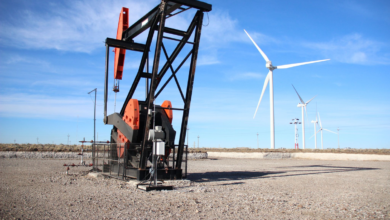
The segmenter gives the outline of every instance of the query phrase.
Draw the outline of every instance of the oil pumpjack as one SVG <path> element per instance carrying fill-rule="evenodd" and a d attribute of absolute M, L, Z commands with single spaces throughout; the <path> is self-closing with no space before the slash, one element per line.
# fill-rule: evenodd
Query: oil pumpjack
<path fill-rule="evenodd" d="M 163 0 L 157 6 L 129 27 L 129 9 L 123 7 L 120 13 L 116 39 L 107 38 L 105 42 L 106 46 L 106 58 L 104 96 L 104 124 L 114 125 L 111 131 L 111 148 L 109 152 L 111 160 L 111 168 L 113 172 L 123 173 L 138 180 L 144 180 L 149 176 L 153 161 L 153 172 L 157 172 L 159 179 L 179 179 L 183 177 L 182 167 L 183 155 L 193 87 L 204 13 L 212 10 L 212 5 L 200 1 L 190 0 Z M 119 80 L 122 80 L 126 50 L 142 53 L 140 64 L 134 80 L 122 107 L 120 112 L 107 115 L 109 53 L 110 47 L 115 48 L 114 69 L 114 93 L 119 92 Z M 183 107 L 173 108 L 171 101 L 165 100 L 160 106 L 155 103 L 156 99 L 173 78 L 183 102 Z M 166 26 L 166 20 L 181 13 L 193 10 L 197 10 L 187 29 L 183 30 L 176 29 Z M 184 94 L 176 75 L 183 65 L 189 59 L 188 79 Z M 176 130 L 172 127 L 173 111 L 182 111 L 183 113 L 179 130 L 179 138 L 176 138 Z M 145 80 L 145 100 L 139 100 L 132 98 L 142 78 Z M 148 35 L 145 43 L 135 43 L 134 38 L 147 30 Z M 165 41 L 178 42 L 170 56 L 164 45 Z M 151 45 L 155 35 L 155 45 L 153 59 L 149 60 L 149 54 L 151 50 Z M 189 53 L 179 59 L 179 54 L 185 46 L 190 47 Z M 172 63 L 180 63 L 175 70 Z M 173 161 L 169 161 L 169 155 L 173 154 Z M 149 64 L 150 60 L 152 65 L 151 71 L 149 71 Z M 165 63 L 159 61 L 164 56 Z M 182 70 L 179 74 L 185 74 Z M 178 139 L 177 145 L 174 140 Z"/>

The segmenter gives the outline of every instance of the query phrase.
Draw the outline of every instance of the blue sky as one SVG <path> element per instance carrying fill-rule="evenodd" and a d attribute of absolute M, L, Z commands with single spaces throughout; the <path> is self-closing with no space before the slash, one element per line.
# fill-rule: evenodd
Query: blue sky
<path fill-rule="evenodd" d="M 200 147 L 257 147 L 257 132 L 260 148 L 269 148 L 270 142 L 269 88 L 267 89 L 255 120 L 253 116 L 268 70 L 263 59 L 243 30 L 245 28 L 275 65 L 295 63 L 329 58 L 332 61 L 274 71 L 274 84 L 276 148 L 294 148 L 294 127 L 288 123 L 294 118 L 301 118 L 301 109 L 297 107 L 299 100 L 291 85 L 295 87 L 305 101 L 318 95 L 307 107 L 306 130 L 306 148 L 314 148 L 314 126 L 310 121 L 315 119 L 316 107 L 320 114 L 323 127 L 333 131 L 340 127 L 340 144 L 342 148 L 390 148 L 389 134 L 390 130 L 390 28 L 390 1 L 281 1 L 209 1 L 214 10 L 205 15 L 189 121 L 189 142 L 192 147 L 199 135 Z M 0 143 L 67 143 L 69 134 L 71 143 L 75 143 L 84 137 L 88 140 L 93 139 L 93 97 L 86 93 L 97 87 L 97 131 L 99 140 L 108 140 L 111 126 L 103 124 L 103 95 L 105 51 L 104 41 L 106 37 L 115 38 L 120 7 L 129 7 L 131 24 L 157 5 L 158 1 L 99 1 L 1 1 L 0 9 Z M 127 52 L 121 91 L 117 96 L 117 111 L 120 109 L 135 76 L 140 60 L 140 54 L 136 52 Z M 160 104 L 166 99 L 171 100 L 174 107 L 182 107 L 182 102 L 174 84 L 170 84 L 155 104 Z M 167 27 L 185 27 L 191 20 L 192 13 L 167 20 Z M 324 148 L 337 148 L 337 135 L 324 131 Z M 178 132 L 181 119 L 180 112 L 174 112 L 173 124 Z M 134 98 L 144 99 L 144 83 L 141 82 Z M 114 112 L 114 92 L 109 92 L 109 113 Z M 113 83 L 113 60 L 111 60 L 109 86 Z M 182 74 L 178 74 L 180 83 L 185 85 L 186 69 Z M 142 34 L 135 41 L 143 44 L 147 35 Z M 170 52 L 175 44 L 166 42 L 167 48 Z M 298 144 L 303 145 L 300 136 Z M 320 134 L 317 141 L 320 147 Z"/>

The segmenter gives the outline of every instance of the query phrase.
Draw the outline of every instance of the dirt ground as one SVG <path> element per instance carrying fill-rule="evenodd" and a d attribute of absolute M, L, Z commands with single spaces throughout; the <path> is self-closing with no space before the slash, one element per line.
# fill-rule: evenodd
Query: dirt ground
<path fill-rule="evenodd" d="M 209 159 L 189 161 L 189 177 L 192 182 L 178 181 L 173 191 L 159 191 L 145 192 L 135 188 L 132 184 L 110 178 L 92 178 L 86 175 L 88 167 L 70 168 L 69 175 L 65 174 L 64 163 L 78 163 L 78 160 L 32 159 L 0 159 L 0 219 L 155 219 L 337 219 L 358 219 L 369 218 L 390 219 L 390 162 L 367 161 L 363 162 L 353 161 L 323 161 L 290 159 L 276 160 L 244 159 Z"/>

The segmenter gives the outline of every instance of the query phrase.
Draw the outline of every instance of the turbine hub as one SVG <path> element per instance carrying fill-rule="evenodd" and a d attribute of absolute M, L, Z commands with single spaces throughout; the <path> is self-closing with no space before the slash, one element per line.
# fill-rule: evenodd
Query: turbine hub
<path fill-rule="evenodd" d="M 266 61 L 266 68 L 271 69 L 273 69 L 272 62 L 270 61 Z"/>

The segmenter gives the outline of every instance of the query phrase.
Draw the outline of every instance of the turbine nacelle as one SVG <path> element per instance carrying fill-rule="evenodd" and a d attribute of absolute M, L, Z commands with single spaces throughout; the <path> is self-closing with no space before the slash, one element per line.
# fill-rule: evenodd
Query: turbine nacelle
<path fill-rule="evenodd" d="M 266 61 L 266 68 L 267 68 L 271 70 L 276 69 L 273 65 L 272 67 L 272 62 L 270 61 Z"/>
<path fill-rule="evenodd" d="M 302 104 L 300 103 L 296 106 L 299 107 L 306 107 L 306 104 Z"/>

